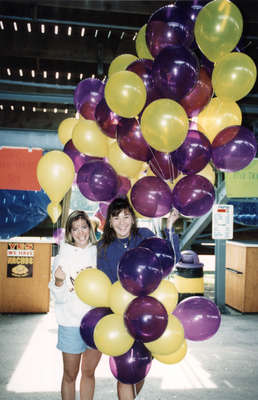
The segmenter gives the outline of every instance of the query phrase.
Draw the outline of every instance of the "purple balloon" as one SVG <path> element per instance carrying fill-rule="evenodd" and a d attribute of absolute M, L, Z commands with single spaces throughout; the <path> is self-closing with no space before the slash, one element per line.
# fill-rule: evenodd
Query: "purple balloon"
<path fill-rule="evenodd" d="M 114 377 L 119 381 L 126 384 L 135 384 L 139 382 L 144 379 L 147 375 L 151 367 L 152 360 L 152 356 L 148 349 L 139 341 L 135 341 L 134 345 L 133 345 L 129 351 L 124 354 L 120 356 L 114 357 L 109 357 L 109 363 L 111 371 Z"/>
<path fill-rule="evenodd" d="M 53 233 L 53 238 L 56 244 L 60 245 L 60 243 L 64 240 L 65 234 L 65 229 L 63 228 L 57 228 Z"/>
<path fill-rule="evenodd" d="M 104 95 L 104 83 L 98 79 L 94 78 L 88 78 L 79 82 L 75 90 L 74 97 L 74 103 L 76 108 L 85 119 L 95 120 L 95 109 L 99 102 L 103 99 Z"/>
<path fill-rule="evenodd" d="M 178 46 L 176 45 L 189 46 L 194 39 L 193 30 L 194 23 L 191 19 L 191 16 L 186 12 L 185 8 L 177 4 L 175 5 L 171 5 L 165 6 L 159 9 L 150 17 L 146 27 L 146 43 L 154 59 L 160 52 L 160 51 L 169 45 Z"/>
<path fill-rule="evenodd" d="M 105 98 L 103 98 L 97 105 L 95 111 L 95 118 L 97 123 L 101 129 L 101 131 L 109 137 L 112 138 L 116 138 L 117 127 L 121 117 L 119 116 L 109 108 L 105 100 Z"/>
<path fill-rule="evenodd" d="M 194 174 L 200 171 L 207 165 L 210 160 L 211 156 L 211 146 L 209 141 L 206 136 L 202 133 L 198 131 L 193 130 L 189 130 L 185 140 L 181 146 L 176 150 L 170 153 L 173 162 L 176 167 L 184 174 L 189 175 Z"/>
<path fill-rule="evenodd" d="M 124 314 L 124 321 L 127 328 L 129 332 L 136 340 L 140 340 L 147 343 L 153 341 L 157 339 L 162 335 L 165 330 L 167 326 L 168 319 L 168 315 L 166 310 L 162 303 L 152 297 L 148 296 L 140 296 L 131 301 Z"/>
<path fill-rule="evenodd" d="M 145 107 L 153 101 L 154 101 L 162 97 L 161 94 L 158 89 L 154 84 L 152 76 L 152 71 L 153 61 L 148 59 L 139 59 L 131 63 L 127 68 L 127 70 L 136 73 L 142 80 L 144 84 L 146 89 L 147 97 L 145 105 Z"/>
<path fill-rule="evenodd" d="M 170 243 L 166 240 L 161 238 L 155 237 L 151 237 L 142 241 L 139 245 L 141 247 L 147 248 L 153 251 L 156 256 L 158 259 L 162 268 L 162 278 L 164 278 L 172 271 L 174 264 L 174 252 Z"/>
<path fill-rule="evenodd" d="M 168 46 L 162 50 L 156 58 L 153 65 L 152 72 L 153 79 L 155 84 L 159 89 L 163 97 L 169 98 L 178 101 L 188 94 L 195 86 L 197 82 L 199 74 L 199 65 L 197 57 L 191 50 L 181 46 Z"/>
<path fill-rule="evenodd" d="M 149 217 L 160 217 L 165 215 L 171 210 L 172 206 L 172 193 L 169 187 L 163 180 L 158 177 L 151 176 L 147 176 L 140 179 L 134 184 L 131 190 L 131 201 L 135 210 L 144 216 Z"/>
<path fill-rule="evenodd" d="M 179 174 L 179 172 L 175 165 L 173 164 L 170 153 L 161 152 L 153 149 L 152 151 L 153 155 L 151 160 L 149 161 L 149 165 L 153 173 L 160 178 L 164 180 L 169 180 L 173 181 Z"/>
<path fill-rule="evenodd" d="M 228 127 L 219 132 L 213 141 L 211 146 L 212 150 L 212 160 L 216 168 L 221 171 L 228 172 L 233 172 L 238 171 L 244 168 L 252 161 L 256 154 L 257 150 L 257 144 L 255 136 L 253 132 L 246 128 L 238 125 Z"/>
<path fill-rule="evenodd" d="M 149 249 L 141 247 L 137 247 L 126 251 L 120 260 L 118 267 L 118 278 L 123 288 L 134 295 L 139 296 L 143 296 L 148 294 L 154 291 L 158 286 L 161 281 L 162 277 L 162 268 L 159 261 L 154 252 Z"/>
<path fill-rule="evenodd" d="M 78 172 L 79 170 L 82 166 L 84 164 L 88 161 L 97 160 L 103 160 L 103 158 L 99 157 L 95 157 L 89 156 L 79 152 L 75 147 L 73 144 L 72 140 L 69 140 L 65 145 L 63 150 L 72 160 L 75 168 L 75 172 Z"/>
<path fill-rule="evenodd" d="M 118 187 L 118 180 L 117 175 L 111 165 L 104 161 L 100 161 L 91 161 L 87 162 L 82 166 L 78 172 L 77 177 L 77 182 L 80 192 L 87 198 L 93 201 L 107 201 L 112 199 L 116 195 Z"/>
<path fill-rule="evenodd" d="M 144 138 L 141 131 L 139 122 L 134 118 L 126 119 L 128 118 L 122 118 L 117 128 L 117 141 L 119 146 L 124 153 L 130 157 L 137 160 L 144 161 L 149 161 L 152 157 L 152 153 L 151 148 Z"/>
<path fill-rule="evenodd" d="M 206 178 L 200 175 L 189 175 L 179 180 L 176 184 L 173 190 L 172 195 L 173 205 L 182 215 L 190 217 L 198 217 L 203 215 L 207 213 L 211 208 L 214 202 L 215 198 L 215 192 L 212 183 Z"/>
<path fill-rule="evenodd" d="M 94 341 L 94 331 L 95 327 L 99 320 L 105 316 L 113 313 L 111 309 L 106 307 L 96 307 L 87 312 L 83 318 L 82 318 L 80 326 L 80 333 L 82 338 L 86 344 L 92 348 L 97 349 L 97 348 Z"/>
<path fill-rule="evenodd" d="M 173 313 L 181 322 L 184 328 L 184 333 L 185 339 L 195 341 L 199 341 L 206 340 L 213 336 L 218 330 L 221 322 L 221 317 L 220 312 L 218 308 L 214 302 L 209 299 L 205 298 L 201 296 L 192 296 L 194 297 L 189 297 L 181 301 L 177 306 Z"/>

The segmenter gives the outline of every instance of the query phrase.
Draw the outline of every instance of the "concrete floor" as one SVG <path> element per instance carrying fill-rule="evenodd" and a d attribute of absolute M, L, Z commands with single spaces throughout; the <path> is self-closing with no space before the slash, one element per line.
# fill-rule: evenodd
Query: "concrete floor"
<path fill-rule="evenodd" d="M 180 363 L 173 365 L 166 365 L 154 360 L 142 391 L 139 400 L 162 400 L 166 399 L 193 400 L 257 400 L 258 396 L 258 314 L 242 314 L 227 307 L 228 313 L 222 315 L 221 326 L 216 335 L 208 340 L 200 342 L 187 341 L 188 349 L 186 356 Z M 61 354 L 56 348 L 57 328 L 52 305 L 48 314 L 0 314 L 0 400 L 55 400 L 60 399 L 60 386 L 62 369 Z M 104 356 L 96 371 L 97 382 L 94 400 L 111 400 L 116 399 L 116 382 L 109 368 L 108 357 Z M 207 275 L 208 289 L 211 294 L 212 275 Z"/>

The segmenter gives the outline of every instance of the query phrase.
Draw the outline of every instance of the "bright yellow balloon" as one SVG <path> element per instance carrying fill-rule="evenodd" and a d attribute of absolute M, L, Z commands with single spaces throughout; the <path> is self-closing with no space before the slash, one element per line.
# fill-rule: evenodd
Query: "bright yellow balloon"
<path fill-rule="evenodd" d="M 141 161 L 135 160 L 128 156 L 122 151 L 117 143 L 118 142 L 114 142 L 109 145 L 108 149 L 108 153 L 107 157 L 110 164 L 115 170 L 119 176 L 120 175 L 125 176 L 129 178 L 132 178 L 139 174 L 142 168 L 143 162 Z"/>
<path fill-rule="evenodd" d="M 137 116 L 142 110 L 145 104 L 146 100 L 146 89 L 144 84 L 142 80 L 136 73 L 129 71 L 122 71 L 114 74 L 109 78 L 106 84 L 105 89 L 105 98 L 108 105 L 111 110 L 120 116 L 127 118 L 132 118 Z"/>
<path fill-rule="evenodd" d="M 187 344 L 186 340 L 184 340 L 180 347 L 174 352 L 170 354 L 166 355 L 163 355 L 152 353 L 153 357 L 159 361 L 166 364 L 174 364 L 180 362 L 185 356 L 187 352 Z"/>
<path fill-rule="evenodd" d="M 235 52 L 236 53 L 231 53 L 224 56 L 217 61 L 214 67 L 212 75 L 212 85 L 217 97 L 228 100 L 237 101 L 246 96 L 250 92 L 254 85 L 256 80 L 257 74 L 256 66 L 251 57 L 243 53 Z"/>
<path fill-rule="evenodd" d="M 99 351 L 107 355 L 114 356 L 118 356 L 123 354 L 127 352 L 132 346 L 134 342 L 134 338 L 129 334 L 123 320 L 123 316 L 115 314 L 110 314 L 100 319 L 98 323 L 96 324 L 93 335 L 95 344 Z"/>
<path fill-rule="evenodd" d="M 170 99 L 159 99 L 149 104 L 143 112 L 141 119 L 141 131 L 146 141 L 155 149 L 162 152 L 171 152 L 177 149 L 184 141 L 188 131 L 189 123 L 187 115 L 183 107 L 175 101 Z"/>
<path fill-rule="evenodd" d="M 109 67 L 108 74 L 109 79 L 114 73 L 126 70 L 126 69 L 130 64 L 138 59 L 135 55 L 129 54 L 122 54 L 113 59 Z"/>
<path fill-rule="evenodd" d="M 139 58 L 154 60 L 154 58 L 151 54 L 147 45 L 146 40 L 146 30 L 147 24 L 146 24 L 138 31 L 136 39 L 136 52 Z"/>
<path fill-rule="evenodd" d="M 74 118 L 67 118 L 61 122 L 58 127 L 58 137 L 61 143 L 64 145 L 70 140 L 72 139 L 72 135 L 73 129 L 78 122 L 78 119 Z"/>
<path fill-rule="evenodd" d="M 91 306 L 96 307 L 108 307 L 109 301 L 109 292 L 112 284 L 110 280 L 106 274 L 102 271 L 98 269 L 94 268 L 89 268 L 80 272 L 76 278 L 74 282 L 74 288 L 77 295 L 82 301 Z"/>
<path fill-rule="evenodd" d="M 119 281 L 116 281 L 116 282 L 112 284 L 109 295 L 109 306 L 112 310 L 114 313 L 118 314 L 123 315 L 126 309 L 129 304 L 136 296 L 132 295 L 131 293 L 124 289 Z"/>
<path fill-rule="evenodd" d="M 166 355 L 173 353 L 175 351 L 177 351 L 182 344 L 184 340 L 184 331 L 183 326 L 179 320 L 173 315 L 168 315 L 168 323 L 166 328 L 162 335 L 156 340 L 151 342 L 144 343 L 145 347 L 150 351 L 155 354 Z"/>
<path fill-rule="evenodd" d="M 163 279 L 157 288 L 153 292 L 148 295 L 157 299 L 157 300 L 161 302 L 166 309 L 169 315 L 176 307 L 178 302 L 178 292 L 175 286 L 171 281 L 164 279 Z"/>
<path fill-rule="evenodd" d="M 92 120 L 81 119 L 78 123 L 73 130 L 72 140 L 74 145 L 78 151 L 87 155 L 100 157 L 104 157 L 107 155 L 108 145 L 107 136 L 103 134 L 96 122 Z"/>
<path fill-rule="evenodd" d="M 219 132 L 225 128 L 229 126 L 236 125 L 241 125 L 242 121 L 242 113 L 240 108 L 237 103 L 230 101 L 223 100 L 215 96 L 197 117 L 197 122 L 198 130 L 205 134 L 211 143 Z"/>
<path fill-rule="evenodd" d="M 58 219 L 62 212 L 62 208 L 60 204 L 50 202 L 52 203 L 49 203 L 47 208 L 47 212 L 51 219 L 53 223 L 56 223 Z"/>
<path fill-rule="evenodd" d="M 235 4 L 228 0 L 215 0 L 210 2 L 201 9 L 196 19 L 194 31 L 196 41 L 203 54 L 211 61 L 216 62 L 219 58 L 233 50 L 239 41 L 243 30 L 243 19 L 240 11 Z"/>
<path fill-rule="evenodd" d="M 202 170 L 198 172 L 198 175 L 200 175 L 206 178 L 214 185 L 215 185 L 216 176 L 215 171 L 210 163 L 208 163 Z"/>
<path fill-rule="evenodd" d="M 53 203 L 59 203 L 63 198 L 70 188 L 72 184 L 74 179 L 75 173 L 74 165 L 70 157 L 62 151 L 55 150 L 49 152 L 42 156 L 38 163 L 37 168 L 37 177 L 40 185 L 45 192 Z"/>

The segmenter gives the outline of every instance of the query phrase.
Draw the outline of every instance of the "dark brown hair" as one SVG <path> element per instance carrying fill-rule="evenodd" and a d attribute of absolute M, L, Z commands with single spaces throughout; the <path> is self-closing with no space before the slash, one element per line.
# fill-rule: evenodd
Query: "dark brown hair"
<path fill-rule="evenodd" d="M 131 235 L 135 236 L 136 235 L 138 230 L 137 225 L 137 223 L 135 213 L 130 203 L 126 197 L 120 197 L 115 199 L 110 203 L 107 211 L 107 215 L 103 231 L 102 240 L 102 246 L 104 247 L 108 245 L 116 239 L 116 234 L 114 230 L 111 226 L 110 223 L 111 217 L 113 217 L 118 216 L 121 211 L 126 210 L 131 214 L 133 221 L 130 234 Z"/>

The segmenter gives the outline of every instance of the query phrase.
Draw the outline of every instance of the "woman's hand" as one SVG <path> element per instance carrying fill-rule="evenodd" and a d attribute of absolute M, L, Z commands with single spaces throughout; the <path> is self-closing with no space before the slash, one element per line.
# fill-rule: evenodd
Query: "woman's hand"
<path fill-rule="evenodd" d="M 62 286 L 66 277 L 66 275 L 62 269 L 59 265 L 55 272 L 54 277 L 55 275 L 55 285 L 58 286 Z"/>
<path fill-rule="evenodd" d="M 168 230 L 170 230 L 175 222 L 180 216 L 180 214 L 177 209 L 173 208 L 171 209 L 173 210 L 171 210 L 169 215 L 167 219 L 167 223 L 166 226 Z"/>

